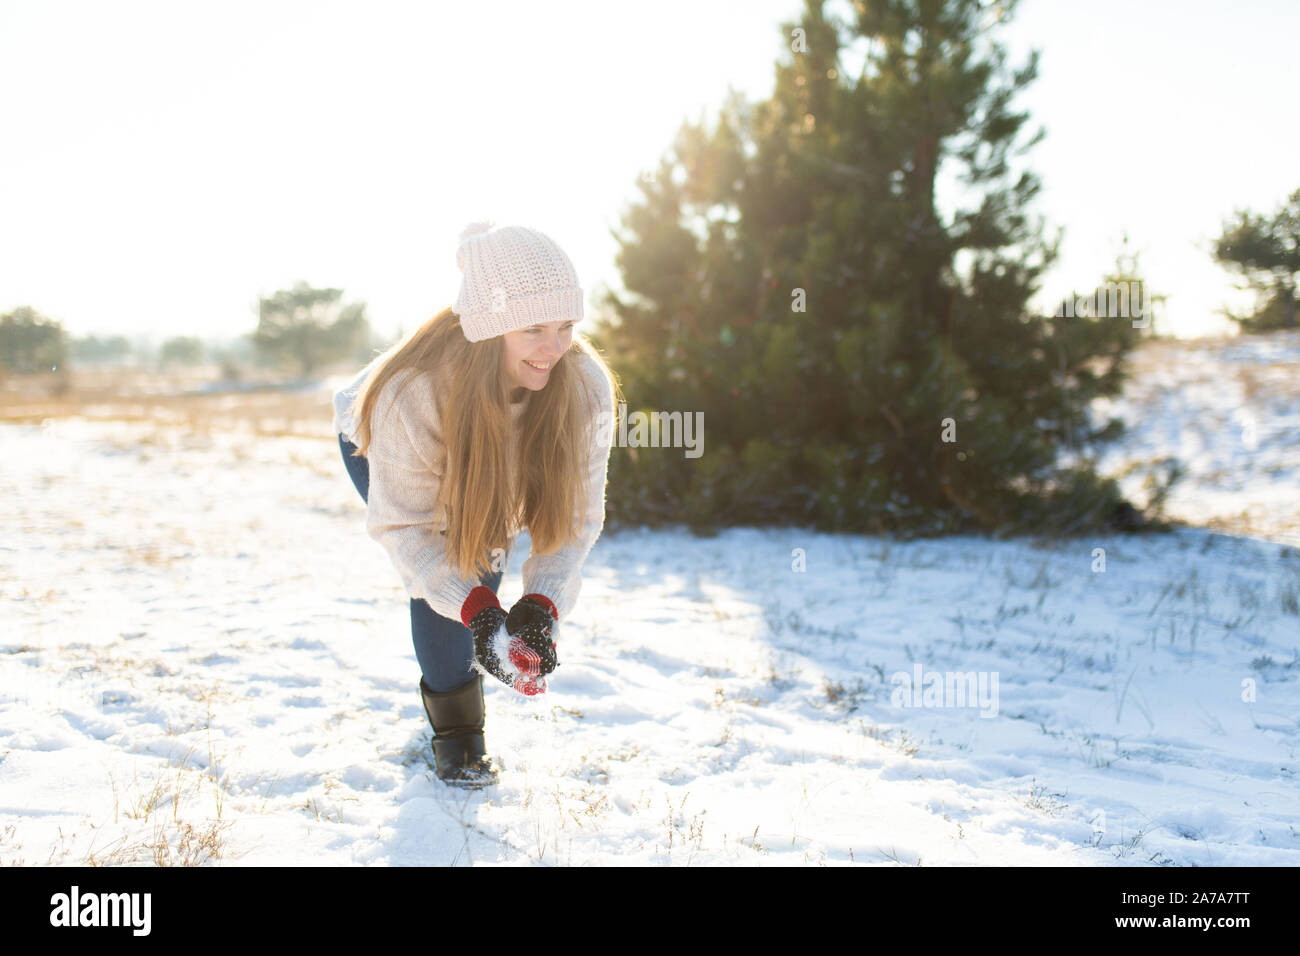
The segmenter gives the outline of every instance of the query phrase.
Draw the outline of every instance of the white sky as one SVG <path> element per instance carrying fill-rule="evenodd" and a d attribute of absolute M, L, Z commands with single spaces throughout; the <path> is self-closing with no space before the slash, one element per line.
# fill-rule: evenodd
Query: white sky
<path fill-rule="evenodd" d="M 770 95 L 775 61 L 790 53 L 777 24 L 798 13 L 799 0 L 455 3 L 331 2 L 109 3 L 0 1 L 0 313 L 24 304 L 63 322 L 70 333 L 230 336 L 255 328 L 257 299 L 302 279 L 365 301 L 378 330 L 410 329 L 456 296 L 455 240 L 465 223 L 481 219 L 530 224 L 552 235 L 572 255 L 592 304 L 599 283 L 617 284 L 611 229 L 636 193 L 635 177 L 656 167 L 682 120 L 714 115 L 730 84 L 754 101 Z M 1031 45 L 1042 50 L 1040 77 L 1015 104 L 1049 135 L 1022 160 L 1045 180 L 1034 210 L 1065 230 L 1062 258 L 1045 280 L 1040 305 L 1092 287 L 1111 268 L 1126 230 L 1155 291 L 1168 293 L 1167 319 L 1181 335 L 1219 330 L 1215 309 L 1246 302 L 1207 251 L 1234 207 L 1270 213 L 1300 184 L 1292 47 L 1300 25 L 1300 4 L 1025 0 L 1002 35 L 1017 68 Z"/>

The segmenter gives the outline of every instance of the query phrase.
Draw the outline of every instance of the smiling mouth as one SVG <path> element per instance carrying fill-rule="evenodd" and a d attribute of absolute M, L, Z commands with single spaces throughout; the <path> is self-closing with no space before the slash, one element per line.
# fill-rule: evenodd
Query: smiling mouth
<path fill-rule="evenodd" d="M 534 369 L 541 371 L 549 370 L 549 369 L 553 363 L 537 364 L 525 359 L 524 362 Z"/>

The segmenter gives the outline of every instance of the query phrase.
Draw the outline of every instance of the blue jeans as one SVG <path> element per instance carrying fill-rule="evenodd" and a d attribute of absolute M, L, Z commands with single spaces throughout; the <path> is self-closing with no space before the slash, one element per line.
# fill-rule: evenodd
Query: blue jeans
<path fill-rule="evenodd" d="M 422 599 L 411 598 L 410 605 L 412 635 L 416 656 L 426 684 L 434 691 L 445 692 L 458 688 L 478 675 L 470 666 L 473 659 L 473 634 L 459 619 L 453 620 L 437 613 Z M 368 503 L 369 479 L 368 463 L 364 457 L 354 457 L 356 446 L 340 434 L 339 441 L 348 474 L 363 500 Z M 500 585 L 503 572 L 486 572 L 481 578 L 481 583 L 496 592 Z"/>

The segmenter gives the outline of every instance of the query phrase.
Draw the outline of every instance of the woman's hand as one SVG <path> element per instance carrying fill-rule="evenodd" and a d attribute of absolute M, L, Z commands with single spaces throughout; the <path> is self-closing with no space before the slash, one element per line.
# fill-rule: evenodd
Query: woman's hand
<path fill-rule="evenodd" d="M 474 665 L 476 669 L 497 679 L 525 696 L 532 696 L 546 692 L 546 680 L 540 676 L 535 654 L 530 649 L 523 638 L 511 636 L 507 629 L 507 614 L 492 594 L 490 602 L 481 594 L 482 607 L 473 614 L 467 624 L 473 635 L 475 660 Z"/>
<path fill-rule="evenodd" d="M 552 602 L 541 594 L 529 594 L 523 596 L 512 608 L 507 616 L 506 631 L 525 646 L 519 655 L 521 668 L 531 675 L 543 677 L 553 672 L 558 665 L 554 635 L 557 625 L 557 613 Z"/>

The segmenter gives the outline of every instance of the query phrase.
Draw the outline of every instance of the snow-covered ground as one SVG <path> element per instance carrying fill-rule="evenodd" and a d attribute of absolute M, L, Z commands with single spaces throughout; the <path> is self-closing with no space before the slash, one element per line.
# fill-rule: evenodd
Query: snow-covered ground
<path fill-rule="evenodd" d="M 1245 510 L 1258 537 L 1188 528 L 1168 535 L 1041 542 L 965 538 L 903 543 L 867 536 L 743 529 L 700 540 L 683 531 L 606 533 L 589 556 L 580 605 L 560 631 L 560 664 L 547 695 L 529 700 L 489 685 L 487 741 L 504 766 L 499 786 L 477 794 L 450 789 L 433 777 L 404 592 L 382 549 L 364 534 L 364 512 L 333 441 L 82 420 L 1 426 L 0 500 L 8 502 L 0 551 L 0 863 L 419 864 L 820 864 L 1299 865 L 1300 553 L 1295 548 L 1298 449 L 1297 356 L 1247 362 L 1259 378 L 1289 367 L 1290 383 L 1232 386 L 1230 345 L 1211 358 L 1146 368 L 1125 401 L 1144 421 L 1113 461 L 1182 452 L 1194 467 L 1168 509 L 1228 527 Z M 502 589 L 506 604 L 518 597 L 527 535 L 518 540 Z M 1243 400 L 1256 445 L 1246 456 L 1229 409 Z M 955 698 L 957 674 L 971 678 L 975 698 Z M 900 681 L 920 679 L 914 701 Z"/>
<path fill-rule="evenodd" d="M 1100 468 L 1117 475 L 1139 466 L 1120 482 L 1128 494 L 1142 502 L 1142 465 L 1156 458 L 1177 457 L 1188 477 L 1174 486 L 1167 505 L 1167 513 L 1191 524 L 1264 537 L 1300 546 L 1300 330 L 1222 340 L 1152 342 L 1136 352 L 1122 398 L 1097 403 L 1097 411 L 1124 417 L 1131 433 L 1102 454 Z"/>

